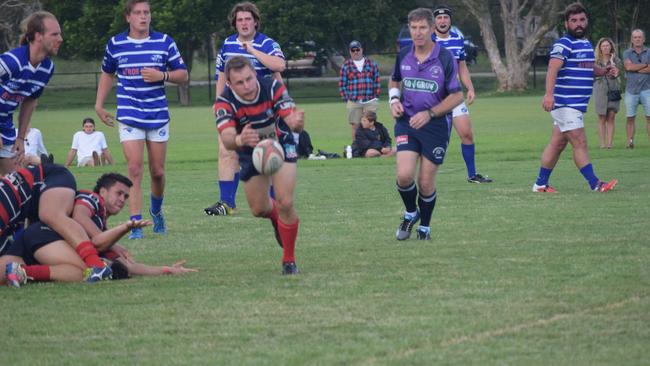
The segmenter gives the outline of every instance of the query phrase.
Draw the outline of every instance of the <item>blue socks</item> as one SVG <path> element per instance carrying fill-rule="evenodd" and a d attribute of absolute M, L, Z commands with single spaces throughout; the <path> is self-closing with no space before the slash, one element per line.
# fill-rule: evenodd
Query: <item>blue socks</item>
<path fill-rule="evenodd" d="M 405 206 L 405 210 L 408 212 L 415 212 L 417 209 L 416 201 L 418 192 L 417 191 L 417 187 L 414 181 L 410 186 L 406 187 L 401 187 L 397 183 L 397 188 Z"/>
<path fill-rule="evenodd" d="M 223 181 L 221 180 L 218 182 L 220 191 L 220 200 L 226 203 L 229 207 L 234 208 L 236 207 L 235 203 L 235 199 L 238 187 L 239 179 L 240 175 L 239 172 L 235 174 L 233 181 Z"/>
<path fill-rule="evenodd" d="M 429 227 L 430 222 L 434 208 L 435 208 L 436 201 L 437 195 L 435 190 L 430 196 L 424 196 L 420 193 L 418 199 L 418 203 L 420 215 L 420 227 Z"/>
<path fill-rule="evenodd" d="M 142 220 L 142 215 L 140 214 L 135 214 L 137 215 L 132 215 L 130 216 L 130 220 Z"/>
<path fill-rule="evenodd" d="M 589 184 L 591 189 L 593 190 L 597 185 L 599 181 L 594 172 L 591 162 L 580 169 L 580 172 L 587 181 Z"/>
<path fill-rule="evenodd" d="M 536 185 L 540 186 L 544 186 L 548 185 L 548 182 L 553 169 L 549 169 L 542 167 L 540 167 L 539 175 L 538 176 L 536 181 Z"/>
<path fill-rule="evenodd" d="M 150 197 L 151 205 L 150 207 L 151 213 L 155 215 L 161 212 L 164 196 L 157 198 L 151 194 Z"/>
<path fill-rule="evenodd" d="M 469 145 L 461 144 L 461 150 L 463 158 L 465 162 L 468 174 L 468 179 L 476 175 L 475 160 L 475 145 L 473 144 Z"/>

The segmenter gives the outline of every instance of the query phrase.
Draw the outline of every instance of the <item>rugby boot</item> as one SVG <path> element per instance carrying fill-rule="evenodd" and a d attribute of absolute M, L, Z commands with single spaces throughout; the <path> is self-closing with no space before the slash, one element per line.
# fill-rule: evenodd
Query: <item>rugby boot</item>
<path fill-rule="evenodd" d="M 228 204 L 222 201 L 219 201 L 215 203 L 215 204 L 204 209 L 205 214 L 211 216 L 224 216 L 231 215 L 234 213 L 235 209 L 230 207 Z"/>
<path fill-rule="evenodd" d="M 418 222 L 420 217 L 417 211 L 415 215 L 405 214 L 400 225 L 399 226 L 396 233 L 396 239 L 402 241 L 400 240 L 405 240 L 409 239 L 414 225 Z"/>
<path fill-rule="evenodd" d="M 418 241 L 419 240 L 430 240 L 430 229 L 428 229 L 428 230 L 421 227 L 419 227 L 416 231 Z"/>
<path fill-rule="evenodd" d="M 27 283 L 28 277 L 21 263 L 15 262 L 11 262 L 6 265 L 6 283 L 8 287 L 19 288 L 23 285 Z"/>
<path fill-rule="evenodd" d="M 532 192 L 537 193 L 556 193 L 556 190 L 551 186 L 547 184 L 548 185 L 540 185 L 534 184 L 532 188 Z"/>
<path fill-rule="evenodd" d="M 603 192 L 601 193 L 607 192 L 613 189 L 617 184 L 618 183 L 617 179 L 613 179 L 608 182 L 599 181 L 596 186 L 593 190 L 597 192 Z"/>
<path fill-rule="evenodd" d="M 475 183 L 479 184 L 484 183 L 490 183 L 494 181 L 487 176 L 484 176 L 478 173 L 470 177 L 466 180 L 470 183 Z"/>
<path fill-rule="evenodd" d="M 298 267 L 294 261 L 289 261 L 291 262 L 283 262 L 282 267 L 282 274 L 285 275 L 294 275 L 299 273 Z"/>
<path fill-rule="evenodd" d="M 84 281 L 89 283 L 93 283 L 105 280 L 109 280 L 112 279 L 112 271 L 109 266 L 101 267 L 94 266 L 84 269 Z"/>
<path fill-rule="evenodd" d="M 131 233 L 128 238 L 131 240 L 134 240 L 143 239 L 143 232 L 142 228 L 133 228 L 131 231 Z"/>
<path fill-rule="evenodd" d="M 153 232 L 159 234 L 166 235 L 167 233 L 165 219 L 162 210 L 156 214 L 150 211 L 150 214 L 152 218 L 153 222 Z"/>

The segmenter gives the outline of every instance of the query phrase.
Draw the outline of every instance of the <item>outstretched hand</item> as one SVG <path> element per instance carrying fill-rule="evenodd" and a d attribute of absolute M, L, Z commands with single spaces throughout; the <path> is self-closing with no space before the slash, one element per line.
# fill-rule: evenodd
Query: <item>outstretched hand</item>
<path fill-rule="evenodd" d="M 296 109 L 290 114 L 284 118 L 285 121 L 289 127 L 293 132 L 301 132 L 304 128 L 304 119 L 305 111 L 302 109 Z"/>
<path fill-rule="evenodd" d="M 193 272 L 198 272 L 198 269 L 189 268 L 183 267 L 186 262 L 185 260 L 175 262 L 171 267 L 166 267 L 167 271 L 167 273 L 172 274 L 181 274 Z"/>
<path fill-rule="evenodd" d="M 110 127 L 114 127 L 115 125 L 115 117 L 102 107 L 96 107 L 95 109 L 96 113 L 100 119 L 103 123 Z"/>
<path fill-rule="evenodd" d="M 146 220 L 142 219 L 144 220 L 129 220 L 125 223 L 126 227 L 130 230 L 136 228 L 142 228 L 151 225 L 151 220 Z"/>

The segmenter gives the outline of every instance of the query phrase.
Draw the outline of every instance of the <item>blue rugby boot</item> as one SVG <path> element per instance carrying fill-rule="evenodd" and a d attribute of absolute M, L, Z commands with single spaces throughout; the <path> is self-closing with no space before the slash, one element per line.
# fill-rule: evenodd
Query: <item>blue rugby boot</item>
<path fill-rule="evenodd" d="M 166 226 L 164 216 L 162 210 L 159 213 L 155 214 L 154 213 L 150 211 L 150 214 L 152 218 L 153 222 L 153 232 L 158 234 L 165 235 L 167 234 Z"/>
<path fill-rule="evenodd" d="M 396 235 L 396 239 L 401 241 L 406 240 L 410 238 L 411 232 L 414 226 L 419 220 L 420 216 L 419 217 L 419 211 L 414 215 L 410 215 L 412 214 L 405 213 L 402 221 L 397 230 Z"/>

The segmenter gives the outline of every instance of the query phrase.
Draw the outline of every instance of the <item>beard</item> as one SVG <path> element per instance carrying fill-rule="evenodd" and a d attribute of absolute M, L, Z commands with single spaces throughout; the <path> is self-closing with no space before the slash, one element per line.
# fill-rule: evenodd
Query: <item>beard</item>
<path fill-rule="evenodd" d="M 578 27 L 578 28 L 574 29 L 570 29 L 569 28 L 568 33 L 575 38 L 579 39 L 584 38 L 585 34 L 585 28 Z"/>
<path fill-rule="evenodd" d="M 444 34 L 449 33 L 451 27 L 449 26 L 447 26 L 444 30 L 437 26 L 435 28 L 437 32 Z"/>

